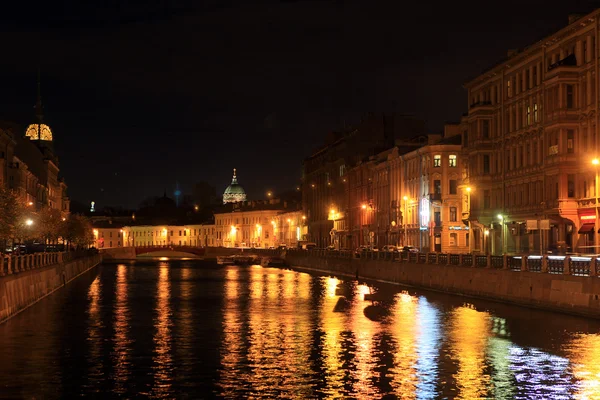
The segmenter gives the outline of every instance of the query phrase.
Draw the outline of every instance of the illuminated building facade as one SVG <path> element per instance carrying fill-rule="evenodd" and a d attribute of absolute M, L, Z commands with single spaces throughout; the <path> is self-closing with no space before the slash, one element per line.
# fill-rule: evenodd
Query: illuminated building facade
<path fill-rule="evenodd" d="M 151 225 L 125 226 L 123 229 L 126 246 L 131 246 L 135 247 L 144 246 L 191 246 L 196 247 L 211 246 L 215 245 L 215 225 L 211 224 L 192 224 L 188 225 Z"/>
<path fill-rule="evenodd" d="M 295 202 L 289 202 L 278 199 L 271 199 L 262 201 L 250 201 L 226 205 L 220 210 L 215 213 L 215 238 L 216 246 L 231 247 L 253 247 L 266 248 L 297 243 L 298 232 L 297 227 L 301 227 L 300 234 L 305 231 L 305 219 L 302 218 L 303 214 L 299 211 L 300 205 Z"/>
<path fill-rule="evenodd" d="M 570 16 L 568 26 L 520 51 L 511 51 L 505 61 L 493 67 L 465 84 L 468 94 L 468 114 L 462 121 L 464 151 L 468 153 L 468 177 L 466 181 L 473 189 L 471 202 L 472 210 L 470 217 L 476 250 L 492 252 L 498 254 L 502 252 L 540 251 L 542 243 L 544 248 L 569 248 L 575 251 L 591 251 L 598 242 L 596 168 L 591 161 L 599 156 L 598 113 L 598 20 L 600 9 L 584 16 Z M 527 220 L 534 226 L 543 220 L 549 221 L 548 230 L 527 230 Z M 486 229 L 490 238 L 488 246 L 483 243 Z"/>
<path fill-rule="evenodd" d="M 94 240 L 92 246 L 98 249 L 125 247 L 126 245 L 126 234 L 123 228 L 113 226 L 109 227 L 105 226 L 100 227 L 95 226 L 93 229 Z"/>
<path fill-rule="evenodd" d="M 464 186 L 462 182 L 465 166 L 462 154 L 460 129 L 458 125 L 446 125 L 444 135 L 423 135 L 406 142 L 398 142 L 394 148 L 382 152 L 357 165 L 348 172 L 348 219 L 352 235 L 351 247 L 363 245 L 380 248 L 388 244 L 399 246 L 409 245 L 417 247 L 424 251 L 456 253 L 467 252 L 469 248 L 469 229 L 462 216 L 466 206 Z"/>
<path fill-rule="evenodd" d="M 293 211 L 283 212 L 277 215 L 274 221 L 276 222 L 273 224 L 274 232 L 277 237 L 277 244 L 286 246 L 289 248 L 294 247 L 298 247 L 298 242 L 302 241 L 306 236 L 308 229 L 305 216 L 302 210 L 295 210 Z"/>
<path fill-rule="evenodd" d="M 302 183 L 302 203 L 304 214 L 308 221 L 308 229 L 307 240 L 316 243 L 319 248 L 333 245 L 337 248 L 350 248 L 359 241 L 349 216 L 352 211 L 353 203 L 350 202 L 349 179 L 348 172 L 374 155 L 393 147 L 397 138 L 424 133 L 424 123 L 412 117 L 395 114 L 380 114 L 370 113 L 354 127 L 341 132 L 330 132 L 325 144 L 304 161 Z"/>
<path fill-rule="evenodd" d="M 68 215 L 70 207 L 66 184 L 60 176 L 58 159 L 54 154 L 52 142 L 53 137 L 49 127 L 42 123 L 41 102 L 38 98 L 38 103 L 36 107 L 37 123 L 31 125 L 25 130 L 17 124 L 0 121 L 0 184 L 16 192 L 23 203 L 38 210 L 44 207 L 60 210 L 64 218 Z"/>

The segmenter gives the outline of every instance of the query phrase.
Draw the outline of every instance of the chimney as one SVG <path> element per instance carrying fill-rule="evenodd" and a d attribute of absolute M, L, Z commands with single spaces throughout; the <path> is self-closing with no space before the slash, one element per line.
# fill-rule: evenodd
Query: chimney
<path fill-rule="evenodd" d="M 568 17 L 568 23 L 571 24 L 573 23 L 582 17 L 582 15 L 580 14 L 569 14 Z"/>
<path fill-rule="evenodd" d="M 510 58 L 514 56 L 519 53 L 518 49 L 509 49 L 507 52 L 507 57 Z"/>

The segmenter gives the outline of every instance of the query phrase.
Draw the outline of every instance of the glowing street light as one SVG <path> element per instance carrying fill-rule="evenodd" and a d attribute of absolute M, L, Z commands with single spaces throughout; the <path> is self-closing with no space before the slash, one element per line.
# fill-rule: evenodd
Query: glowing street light
<path fill-rule="evenodd" d="M 267 197 L 271 198 L 273 194 L 271 191 L 269 191 L 265 194 L 267 194 Z"/>
<path fill-rule="evenodd" d="M 362 204 L 361 207 L 364 211 L 367 207 L 367 205 L 366 204 Z"/>
<path fill-rule="evenodd" d="M 33 224 L 33 220 L 29 219 L 26 220 L 26 225 L 29 226 L 31 226 Z"/>
<path fill-rule="evenodd" d="M 29 206 L 32 206 L 33 204 L 34 203 L 30 201 L 26 204 Z"/>

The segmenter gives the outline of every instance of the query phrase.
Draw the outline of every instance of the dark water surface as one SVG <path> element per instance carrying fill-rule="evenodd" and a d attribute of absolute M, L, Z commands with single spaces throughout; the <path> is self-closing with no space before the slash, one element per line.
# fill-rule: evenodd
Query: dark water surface
<path fill-rule="evenodd" d="M 344 280 L 273 268 L 225 266 L 203 261 L 148 261 L 125 265 L 103 265 L 0 326 L 0 398 L 42 399 L 85 397 L 92 398 L 378 398 L 427 399 L 431 398 L 566 399 L 600 399 L 600 325 L 598 321 L 386 285 Z M 376 293 L 377 302 L 364 301 L 364 293 Z"/>

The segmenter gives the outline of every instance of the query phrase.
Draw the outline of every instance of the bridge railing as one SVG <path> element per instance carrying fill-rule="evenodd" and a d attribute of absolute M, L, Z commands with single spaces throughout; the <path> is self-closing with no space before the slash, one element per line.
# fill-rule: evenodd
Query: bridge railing
<path fill-rule="evenodd" d="M 405 263 L 462 266 L 473 268 L 488 268 L 537 273 L 544 273 L 581 276 L 600 276 L 600 257 L 591 256 L 523 255 L 506 255 L 500 256 L 492 255 L 470 254 L 438 253 L 391 252 L 375 251 L 367 251 L 355 252 L 344 250 L 339 251 L 322 249 L 312 249 L 308 250 L 296 249 L 289 249 L 285 252 L 292 256 L 306 256 L 326 258 L 350 259 L 355 258 Z"/>
<path fill-rule="evenodd" d="M 79 251 L 61 252 L 54 252 L 38 253 L 18 255 L 0 254 L 0 276 L 3 276 L 15 274 L 29 270 L 39 269 L 47 266 L 70 261 L 75 259 L 89 256 L 97 253 L 97 250 L 77 250 Z"/>

